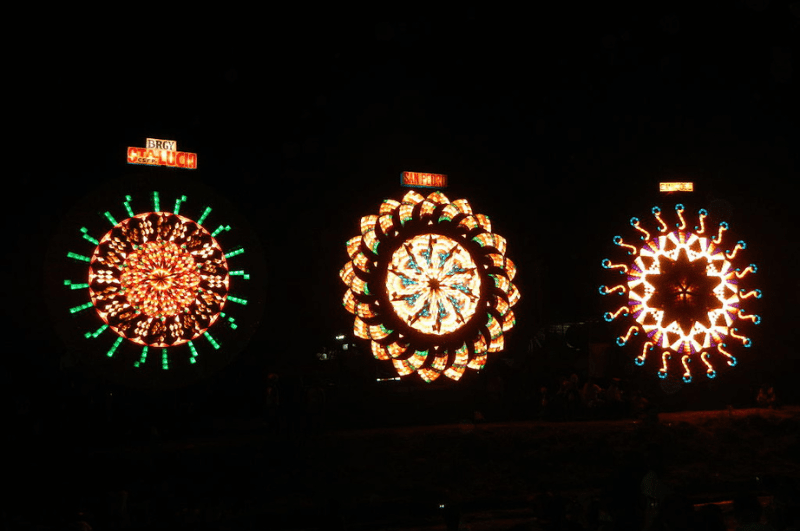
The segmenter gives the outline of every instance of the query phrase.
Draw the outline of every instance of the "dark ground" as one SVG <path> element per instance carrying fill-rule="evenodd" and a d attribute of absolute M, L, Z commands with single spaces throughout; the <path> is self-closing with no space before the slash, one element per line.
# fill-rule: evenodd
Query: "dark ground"
<path fill-rule="evenodd" d="M 657 470 L 667 492 L 692 505 L 726 502 L 743 493 L 759 496 L 777 519 L 791 502 L 797 504 L 800 473 L 798 434 L 800 407 L 778 409 L 745 409 L 664 413 L 605 420 L 486 422 L 469 420 L 443 425 L 336 429 L 333 414 L 262 417 L 215 419 L 188 415 L 188 424 L 121 426 L 111 413 L 78 425 L 56 427 L 48 421 L 26 424 L 25 414 L 17 416 L 17 452 L 5 455 L 10 462 L 26 464 L 19 475 L 6 476 L 16 487 L 2 516 L 7 529 L 72 529 L 65 524 L 81 517 L 95 529 L 331 529 L 372 530 L 445 529 L 446 514 L 457 512 L 468 529 L 597 529 L 599 515 L 609 515 L 617 529 L 642 529 L 645 500 L 639 487 L 648 470 Z M 731 526 L 734 521 L 730 503 L 720 503 Z M 105 427 L 92 432 L 91 425 Z"/>

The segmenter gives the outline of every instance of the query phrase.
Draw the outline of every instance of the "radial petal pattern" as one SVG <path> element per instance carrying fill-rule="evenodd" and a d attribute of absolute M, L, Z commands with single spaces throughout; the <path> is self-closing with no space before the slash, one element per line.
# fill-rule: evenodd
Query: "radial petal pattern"
<path fill-rule="evenodd" d="M 231 314 L 232 304 L 244 306 L 249 302 L 231 290 L 232 283 L 250 279 L 249 272 L 229 269 L 231 259 L 244 253 L 242 246 L 225 252 L 218 241 L 219 234 L 228 232 L 231 227 L 223 224 L 211 233 L 204 225 L 213 209 L 206 207 L 196 221 L 178 213 L 187 199 L 184 194 L 168 205 L 172 211 L 162 208 L 159 192 L 151 192 L 152 209 L 138 214 L 134 213 L 132 196 L 127 196 L 122 204 L 127 217 L 118 222 L 110 210 L 101 214 L 112 227 L 96 240 L 85 227 L 81 229 L 83 239 L 95 247 L 89 256 L 69 251 L 68 257 L 85 267 L 79 280 L 64 280 L 64 285 L 72 291 L 87 293 L 89 301 L 70 308 L 71 315 L 86 314 L 92 307 L 99 318 L 99 328 L 85 332 L 85 339 L 98 339 L 107 331 L 115 336 L 106 353 L 107 358 L 119 358 L 123 343 L 135 349 L 133 367 L 140 368 L 155 357 L 157 366 L 164 370 L 176 365 L 194 365 L 202 348 L 219 350 L 222 342 L 208 332 L 215 324 L 224 320 L 232 331 L 239 325 Z M 178 346 L 184 354 L 176 358 L 168 353 Z M 197 346 L 201 336 L 205 338 L 205 347 Z"/>
<path fill-rule="evenodd" d="M 218 243 L 204 228 L 188 218 L 168 212 L 151 212 L 126 219 L 117 225 L 101 239 L 92 256 L 89 269 L 89 290 L 91 299 L 99 315 L 117 334 L 142 345 L 165 347 L 183 344 L 198 337 L 216 321 L 226 301 L 229 284 L 227 261 Z"/>
<path fill-rule="evenodd" d="M 430 382 L 442 375 L 454 380 L 460 379 L 467 368 L 480 370 L 485 365 L 488 352 L 502 351 L 504 344 L 503 334 L 516 324 L 512 308 L 519 299 L 519 292 L 513 283 L 517 268 L 506 255 L 506 239 L 492 233 L 488 216 L 474 213 L 466 199 L 451 201 L 439 191 L 424 197 L 415 191 L 409 191 L 400 202 L 391 199 L 384 201 L 377 214 L 363 217 L 360 223 L 360 235 L 349 240 L 346 245 L 349 260 L 340 271 L 340 277 L 347 287 L 343 302 L 344 307 L 354 315 L 354 332 L 357 337 L 370 340 L 375 359 L 391 361 L 400 376 L 417 372 L 423 380 Z"/>
<path fill-rule="evenodd" d="M 617 345 L 641 344 L 634 362 L 640 366 L 651 362 L 657 367 L 660 379 L 679 375 L 684 382 L 691 382 L 695 375 L 702 372 L 709 378 L 716 377 L 720 363 L 732 368 L 738 362 L 731 352 L 736 345 L 751 347 L 752 341 L 742 330 L 751 325 L 760 323 L 760 317 L 744 309 L 752 300 L 761 298 L 761 290 L 745 287 L 757 270 L 754 264 L 744 265 L 742 251 L 747 247 L 743 241 L 738 241 L 727 251 L 723 242 L 729 225 L 723 221 L 712 231 L 707 222 L 708 211 L 700 209 L 694 230 L 688 228 L 684 205 L 675 206 L 677 221 L 673 230 L 663 218 L 658 207 L 651 209 L 657 225 L 649 230 L 635 217 L 630 220 L 640 239 L 626 241 L 620 236 L 614 236 L 614 243 L 627 251 L 627 258 L 618 263 L 604 258 L 601 266 L 625 276 L 625 281 L 615 285 L 601 286 L 599 290 L 602 295 L 624 297 L 623 305 L 605 314 L 606 321 L 627 321 L 622 335 L 617 338 Z"/>

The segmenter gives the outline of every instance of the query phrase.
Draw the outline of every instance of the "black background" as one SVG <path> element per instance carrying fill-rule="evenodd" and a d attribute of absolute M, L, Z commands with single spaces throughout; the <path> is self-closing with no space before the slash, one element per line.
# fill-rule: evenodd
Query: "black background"
<path fill-rule="evenodd" d="M 558 3 L 534 5 L 521 11 L 465 3 L 456 9 L 377 8 L 365 10 L 299 5 L 293 8 L 183 12 L 141 4 L 116 17 L 71 11 L 26 17 L 24 37 L 8 54 L 4 84 L 12 89 L 6 104 L 8 135 L 4 218 L 4 338 L 6 386 L 43 388 L 58 380 L 62 344 L 47 312 L 42 265 L 59 227 L 72 206 L 104 184 L 144 170 L 125 164 L 126 146 L 143 146 L 146 137 L 176 140 L 179 150 L 198 153 L 198 170 L 153 169 L 166 179 L 179 175 L 210 186 L 235 205 L 259 237 L 267 259 L 265 311 L 248 349 L 227 372 L 253 366 L 300 371 L 335 334 L 348 332 L 353 322 L 340 303 L 345 289 L 337 274 L 347 259 L 344 241 L 357 234 L 360 216 L 375 212 L 384 197 L 400 198 L 399 173 L 405 169 L 449 174 L 449 199 L 467 198 L 509 242 L 508 255 L 518 264 L 518 325 L 509 335 L 508 351 L 521 350 L 542 324 L 596 319 L 607 309 L 596 288 L 608 279 L 599 262 L 613 253 L 612 236 L 633 233 L 627 221 L 633 214 L 645 220 L 656 203 L 669 213 L 678 200 L 722 214 L 758 266 L 763 321 L 737 386 L 779 380 L 789 394 L 797 365 L 798 278 L 797 195 L 798 108 L 797 104 L 798 4 L 784 1 L 741 0 L 701 5 L 668 3 L 634 7 Z M 693 180 L 697 189 L 690 197 L 665 197 L 656 190 L 661 180 Z"/>

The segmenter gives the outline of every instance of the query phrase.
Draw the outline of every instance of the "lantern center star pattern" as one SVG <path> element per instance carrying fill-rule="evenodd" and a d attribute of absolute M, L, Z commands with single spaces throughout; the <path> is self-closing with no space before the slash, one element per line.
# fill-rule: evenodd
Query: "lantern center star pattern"
<path fill-rule="evenodd" d="M 690 260 L 686 251 L 682 248 L 676 261 L 664 255 L 659 258 L 661 274 L 648 275 L 647 279 L 654 292 L 649 301 L 649 305 L 656 310 L 663 311 L 662 323 L 670 323 L 677 322 L 684 334 L 689 336 L 695 323 L 699 323 L 707 329 L 712 326 L 709 317 L 710 311 L 722 308 L 722 304 L 714 294 L 714 290 L 721 282 L 720 278 L 708 275 L 709 261 L 703 257 L 697 257 L 694 261 Z"/>
<path fill-rule="evenodd" d="M 347 242 L 349 260 L 339 274 L 347 288 L 343 303 L 346 309 L 355 315 L 354 332 L 357 337 L 370 340 L 373 354 L 379 360 L 390 360 L 401 377 L 416 371 L 424 381 L 430 382 L 442 375 L 454 380 L 460 379 L 467 368 L 482 369 L 489 353 L 501 351 L 504 345 L 503 332 L 510 330 L 516 322 L 511 308 L 519 299 L 519 292 L 512 282 L 517 268 L 506 256 L 506 239 L 491 232 L 491 223 L 486 215 L 474 214 L 468 202 L 462 199 L 451 202 L 443 193 L 435 192 L 425 197 L 412 190 L 399 202 L 391 199 L 384 201 L 377 215 L 364 216 L 361 221 L 361 234 Z"/>
<path fill-rule="evenodd" d="M 739 326 L 760 323 L 760 317 L 744 311 L 749 299 L 762 297 L 759 289 L 747 290 L 741 286 L 758 270 L 753 263 L 743 268 L 736 265 L 746 244 L 740 240 L 729 251 L 722 248 L 723 235 L 728 229 L 728 223 L 720 222 L 716 235 L 706 233 L 707 210 L 698 211 L 698 226 L 690 230 L 684 217 L 684 205 L 678 204 L 675 209 L 678 217 L 677 230 L 671 230 L 661 216 L 661 210 L 655 206 L 652 211 L 659 225 L 654 236 L 634 217 L 630 224 L 641 233 L 641 246 L 628 244 L 618 235 L 613 242 L 628 251 L 629 262 L 616 264 L 607 259 L 602 261 L 603 267 L 627 275 L 627 282 L 611 287 L 601 286 L 599 292 L 604 295 L 615 293 L 626 298 L 625 303 L 614 312 L 606 312 L 605 319 L 610 322 L 618 318 L 631 319 L 632 323 L 625 334 L 617 338 L 617 344 L 623 346 L 639 337 L 643 347 L 634 362 L 643 366 L 650 352 L 657 351 L 660 355 L 659 377 L 668 379 L 671 368 L 680 362 L 683 382 L 691 382 L 696 371 L 693 366 L 704 366 L 707 378 L 716 378 L 715 360 L 722 360 L 732 368 L 738 361 L 728 350 L 728 343 L 735 340 L 748 348 L 753 342 L 739 331 Z"/>
<path fill-rule="evenodd" d="M 123 272 L 120 278 L 120 282 L 130 304 L 150 317 L 173 316 L 188 307 L 194 299 L 201 281 L 199 269 L 190 252 L 180 248 L 173 242 L 147 242 L 127 257 L 123 265 Z"/>
<path fill-rule="evenodd" d="M 421 332 L 440 335 L 449 333 L 467 322 L 475 313 L 480 296 L 480 276 L 467 250 L 455 241 L 445 236 L 436 234 L 426 234 L 414 237 L 396 250 L 388 268 L 387 287 L 394 312 L 409 325 Z"/>

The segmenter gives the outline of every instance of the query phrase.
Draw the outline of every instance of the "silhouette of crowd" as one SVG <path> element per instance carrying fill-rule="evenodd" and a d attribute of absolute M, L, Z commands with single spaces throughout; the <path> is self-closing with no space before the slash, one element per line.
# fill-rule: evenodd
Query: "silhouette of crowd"
<path fill-rule="evenodd" d="M 268 529 L 367 529 L 349 525 L 354 510 L 345 490 L 320 492 L 311 456 L 322 454 L 336 427 L 337 391 L 320 378 L 306 378 L 269 372 L 248 405 L 233 409 L 230 402 L 200 402 L 206 391 L 193 396 L 164 392 L 147 405 L 131 400 L 144 394 L 104 387 L 81 388 L 81 381 L 67 383 L 53 404 L 21 389 L 5 396 L 7 458 L 26 467 L 14 468 L 5 480 L 14 487 L 2 507 L 2 529 L 46 531 Z M 634 455 L 600 488 L 587 495 L 552 488 L 545 475 L 537 488 L 525 492 L 527 509 L 512 529 L 611 531 L 711 530 L 724 529 L 792 531 L 798 528 L 800 482 L 779 478 L 761 478 L 757 484 L 739 487 L 729 503 L 699 503 L 673 487 L 669 479 L 673 464 L 663 441 L 653 443 L 641 454 Z M 621 379 L 584 378 L 570 372 L 553 380 L 552 384 L 530 390 L 532 408 L 526 419 L 542 423 L 646 418 L 653 409 L 640 391 Z M 491 523 L 477 519 L 469 503 L 447 503 L 437 516 L 426 520 L 429 529 L 491 529 Z M 513 389 L 501 375 L 487 379 L 485 401 L 468 404 L 492 422 L 492 406 L 506 407 Z M 753 401 L 763 408 L 780 408 L 774 389 L 763 387 Z M 358 455 L 351 456 L 356 471 Z M 574 485 L 577 492 L 588 486 Z M 654 429 L 643 423 L 641 430 Z"/>

